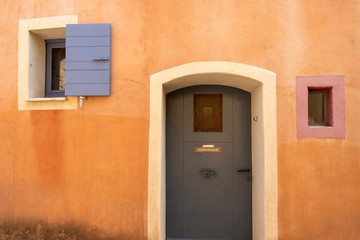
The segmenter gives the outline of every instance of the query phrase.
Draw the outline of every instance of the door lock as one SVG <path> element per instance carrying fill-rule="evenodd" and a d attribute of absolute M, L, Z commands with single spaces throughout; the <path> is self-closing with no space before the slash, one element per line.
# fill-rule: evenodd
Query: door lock
<path fill-rule="evenodd" d="M 237 174 L 241 175 L 239 174 L 250 173 L 251 171 L 251 169 L 239 169 L 237 170 Z M 247 176 L 246 175 L 246 179 L 249 183 L 250 182 L 252 181 L 252 177 L 251 174 Z"/>

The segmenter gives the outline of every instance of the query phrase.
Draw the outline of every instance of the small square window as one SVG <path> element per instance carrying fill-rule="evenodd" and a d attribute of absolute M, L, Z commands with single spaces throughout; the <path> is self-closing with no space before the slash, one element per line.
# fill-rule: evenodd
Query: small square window
<path fill-rule="evenodd" d="M 64 96 L 65 84 L 65 61 L 66 57 L 65 52 L 65 39 L 58 39 L 54 40 L 46 40 L 46 72 L 45 89 L 46 89 L 45 96 L 47 97 L 60 97 Z"/>
<path fill-rule="evenodd" d="M 308 88 L 308 125 L 311 126 L 329 126 L 331 125 L 329 121 L 331 118 L 328 114 L 332 111 L 328 111 L 328 109 L 331 108 L 330 97 L 331 93 L 331 89 L 316 89 Z"/>
<path fill-rule="evenodd" d="M 297 136 L 301 138 L 313 137 L 320 138 L 341 138 L 345 137 L 345 85 L 344 76 L 298 76 L 296 79 L 296 94 L 297 128 Z"/>

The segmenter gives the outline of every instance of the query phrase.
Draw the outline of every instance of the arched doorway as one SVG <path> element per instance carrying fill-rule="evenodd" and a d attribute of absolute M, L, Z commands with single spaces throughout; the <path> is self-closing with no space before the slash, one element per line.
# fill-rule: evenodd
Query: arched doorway
<path fill-rule="evenodd" d="M 210 62 L 197 62 L 182 65 L 162 71 L 152 75 L 150 81 L 150 115 L 149 138 L 148 193 L 148 239 L 161 240 L 165 239 L 165 208 L 166 201 L 165 192 L 166 183 L 165 176 L 165 131 L 166 117 L 165 113 L 166 99 L 166 94 L 177 89 L 197 85 L 223 85 L 241 89 L 251 93 L 251 103 L 252 127 L 251 131 L 252 145 L 252 168 L 253 178 L 252 201 L 253 209 L 252 213 L 253 219 L 253 239 L 277 239 L 278 234 L 277 215 L 277 146 L 276 113 L 276 76 L 273 72 L 255 67 L 237 63 L 212 61 Z"/>

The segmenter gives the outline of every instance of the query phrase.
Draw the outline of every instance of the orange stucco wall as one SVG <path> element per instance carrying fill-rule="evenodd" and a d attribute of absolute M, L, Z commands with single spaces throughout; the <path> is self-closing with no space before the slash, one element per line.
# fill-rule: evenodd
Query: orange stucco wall
<path fill-rule="evenodd" d="M 151 74 L 173 66 L 196 61 L 232 61 L 269 69 L 277 74 L 279 196 L 278 203 L 279 239 L 360 239 L 360 159 L 360 127 L 359 123 L 360 79 L 359 57 L 360 53 L 360 3 L 356 1 L 244 0 L 123 0 L 119 1 L 85 0 L 40 0 L 24 1 L 2 0 L 0 11 L 0 84 L 0 221 L 30 220 L 57 223 L 72 221 L 99 229 L 108 234 L 119 236 L 123 239 L 147 239 L 147 184 L 149 97 L 149 79 Z M 82 110 L 36 111 L 17 111 L 17 31 L 19 19 L 55 16 L 78 15 L 79 23 L 95 23 L 106 22 L 112 24 L 112 93 L 111 97 L 87 98 Z M 296 120 L 295 77 L 300 75 L 344 75 L 346 83 L 345 94 L 346 137 L 342 139 L 299 139 L 296 134 Z"/>

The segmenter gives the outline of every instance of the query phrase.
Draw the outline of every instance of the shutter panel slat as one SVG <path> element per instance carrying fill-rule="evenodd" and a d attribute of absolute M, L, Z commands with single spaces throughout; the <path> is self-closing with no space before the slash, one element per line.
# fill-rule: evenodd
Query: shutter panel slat
<path fill-rule="evenodd" d="M 75 71 L 68 71 L 66 76 L 68 79 L 66 80 L 67 84 L 77 83 L 82 84 L 86 83 L 87 84 L 92 84 L 101 83 L 108 84 L 107 78 L 108 80 L 109 76 L 109 71 L 105 70 L 96 70 L 90 71 L 79 70 Z"/>
<path fill-rule="evenodd" d="M 70 87 L 68 91 L 68 96 L 107 96 L 106 94 L 108 93 L 110 89 L 110 85 L 108 84 L 88 84 L 87 88 L 85 89 L 84 90 L 83 84 L 69 84 Z"/>
<path fill-rule="evenodd" d="M 86 37 L 85 39 L 82 37 L 68 37 L 66 40 L 66 47 L 74 47 L 81 46 L 79 47 L 94 46 L 110 46 L 110 40 L 111 42 L 110 36 L 106 37 Z"/>
<path fill-rule="evenodd" d="M 109 24 L 68 24 L 67 26 L 66 33 L 67 37 L 93 37 L 110 36 L 111 34 L 111 25 Z M 67 27 L 70 26 L 70 28 Z"/>
<path fill-rule="evenodd" d="M 66 66 L 67 66 L 67 74 L 69 71 L 78 70 L 88 69 L 91 70 L 101 70 L 110 69 L 110 62 L 99 62 L 93 61 L 91 62 L 68 62 Z"/>
<path fill-rule="evenodd" d="M 95 60 L 94 59 L 101 57 L 109 57 L 110 55 L 110 47 L 69 47 L 67 48 L 66 61 L 72 62 L 75 61 L 91 62 Z"/>
<path fill-rule="evenodd" d="M 111 24 L 68 24 L 66 27 L 66 77 L 65 96 L 110 96 L 111 52 Z"/>

